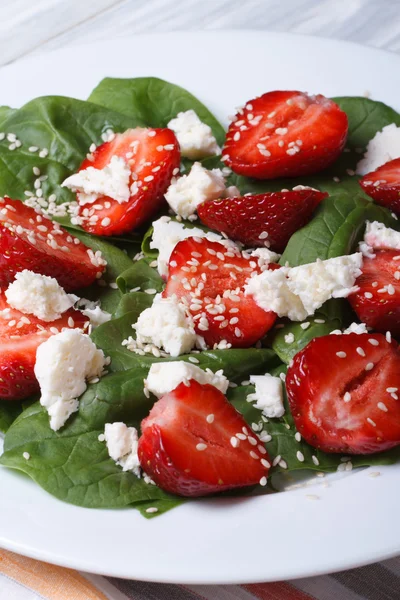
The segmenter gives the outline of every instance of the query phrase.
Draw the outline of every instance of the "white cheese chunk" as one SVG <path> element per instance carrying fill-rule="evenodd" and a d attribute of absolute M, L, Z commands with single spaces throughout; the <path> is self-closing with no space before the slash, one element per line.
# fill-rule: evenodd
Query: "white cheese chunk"
<path fill-rule="evenodd" d="M 78 192 L 78 200 L 80 205 L 94 203 L 99 197 L 104 196 L 110 197 L 120 203 L 128 202 L 131 195 L 130 187 L 129 186 L 131 174 L 129 166 L 122 157 L 117 156 L 113 156 L 109 164 L 102 169 L 97 169 L 91 166 L 72 175 L 62 182 L 62 186 L 67 187 L 74 192 Z"/>
<path fill-rule="evenodd" d="M 213 200 L 223 197 L 225 193 L 225 179 L 221 169 L 216 169 L 208 170 L 196 161 L 193 165 L 188 175 L 184 175 L 178 178 L 173 180 L 165 195 L 166 200 L 175 213 L 186 219 L 195 213 L 198 206 L 208 200 Z"/>
<path fill-rule="evenodd" d="M 192 320 L 185 308 L 174 296 L 166 298 L 156 296 L 152 306 L 144 310 L 140 315 L 137 322 L 133 327 L 136 331 L 136 336 L 138 344 L 153 344 L 160 349 L 162 348 L 169 354 L 174 357 L 188 353 L 197 344 L 197 337 Z"/>
<path fill-rule="evenodd" d="M 283 267 L 284 268 L 273 270 L 266 270 L 261 273 L 250 278 L 244 288 L 246 295 L 251 295 L 259 306 L 267 311 L 273 311 L 280 317 L 288 317 L 293 321 L 302 321 L 307 317 L 307 313 L 300 299 L 289 290 L 287 275 L 290 269 Z"/>
<path fill-rule="evenodd" d="M 400 127 L 398 127 L 393 123 L 384 127 L 382 131 L 378 131 L 373 138 L 369 141 L 365 155 L 358 163 L 356 169 L 356 173 L 360 175 L 365 175 L 375 170 L 387 162 L 400 157 Z"/>
<path fill-rule="evenodd" d="M 342 298 L 347 297 L 352 293 L 358 289 L 355 285 L 356 278 L 361 275 L 362 257 L 362 253 L 355 253 L 354 255 L 342 256 L 322 261 L 318 260 L 314 263 L 303 265 L 297 267 L 291 268 L 288 274 L 288 286 L 291 292 L 299 297 L 308 315 L 312 315 L 319 308 L 330 298 Z"/>
<path fill-rule="evenodd" d="M 267 248 L 258 248 L 251 252 L 251 258 L 257 258 L 258 266 L 261 268 L 266 266 L 271 263 L 275 263 L 279 260 L 281 255 L 276 253 L 272 251 Z"/>
<path fill-rule="evenodd" d="M 107 312 L 102 310 L 98 305 L 93 308 L 89 308 L 81 309 L 81 312 L 90 319 L 90 322 L 93 328 L 95 328 L 107 322 L 111 319 L 112 315 Z"/>
<path fill-rule="evenodd" d="M 277 418 L 282 417 L 285 412 L 283 401 L 282 381 L 279 377 L 275 377 L 269 374 L 259 376 L 250 376 L 250 382 L 255 385 L 255 393 L 251 394 L 247 396 L 247 401 L 251 402 L 255 402 L 254 406 L 262 411 L 267 418 Z"/>
<path fill-rule="evenodd" d="M 190 228 L 185 226 L 181 223 L 172 220 L 168 217 L 164 216 L 153 222 L 153 231 L 152 240 L 149 248 L 158 250 L 159 254 L 157 260 L 157 266 L 159 274 L 166 279 L 168 275 L 168 264 L 172 251 L 179 242 L 193 236 L 201 238 L 205 237 L 211 241 L 221 241 L 222 237 L 220 235 L 204 231 L 196 227 Z"/>
<path fill-rule="evenodd" d="M 367 222 L 364 238 L 364 242 L 370 247 L 374 249 L 382 248 L 400 250 L 400 232 L 386 226 L 382 223 L 375 221 L 373 222 Z"/>
<path fill-rule="evenodd" d="M 368 330 L 365 324 L 366 323 L 357 323 L 353 322 L 350 326 L 343 331 L 344 334 L 352 334 L 350 333 L 363 334 L 368 333 Z"/>
<path fill-rule="evenodd" d="M 83 334 L 79 331 L 74 329 L 66 329 L 60 333 L 51 337 L 39 346 L 36 356 L 35 374 L 40 386 L 41 394 L 40 402 L 46 408 L 50 418 L 50 427 L 55 431 L 59 430 L 65 423 L 71 414 L 77 411 L 79 406 L 78 398 L 87 388 L 86 380 L 91 378 L 100 377 L 106 362 L 103 352 L 97 348 L 88 335 Z"/>
<path fill-rule="evenodd" d="M 140 464 L 137 451 L 138 445 L 138 433 L 135 427 L 127 427 L 123 422 L 105 423 L 104 435 L 109 455 L 117 464 L 122 467 L 123 471 L 132 471 L 139 479 L 141 475 Z"/>
<path fill-rule="evenodd" d="M 33 314 L 39 319 L 46 322 L 51 322 L 60 318 L 62 314 L 73 306 L 78 299 L 78 297 L 72 294 L 67 294 L 54 278 L 35 273 L 28 270 L 24 270 L 16 274 L 14 282 L 10 284 L 5 293 L 9 306 L 18 310 L 25 314 Z"/>
<path fill-rule="evenodd" d="M 279 317 L 287 317 L 293 321 L 301 321 L 310 316 L 328 300 L 332 298 L 346 297 L 358 289 L 355 285 L 356 278 L 361 275 L 362 253 L 356 253 L 352 255 L 334 258 L 292 268 L 284 267 L 277 270 L 266 270 L 260 274 L 252 277 L 245 286 L 245 295 L 252 295 L 259 306 L 265 310 L 276 312 Z"/>
<path fill-rule="evenodd" d="M 214 373 L 209 369 L 204 370 L 195 365 L 188 362 L 180 361 L 166 362 L 153 363 L 150 368 L 145 384 L 146 389 L 159 398 L 175 389 L 181 383 L 193 379 L 203 385 L 208 384 L 212 385 L 225 394 L 228 388 L 229 382 L 221 370 Z"/>
<path fill-rule="evenodd" d="M 168 123 L 167 127 L 175 132 L 180 147 L 181 155 L 192 160 L 197 160 L 220 153 L 220 149 L 212 132 L 211 127 L 201 121 L 195 111 L 191 109 L 187 111 L 178 113 L 177 117 L 173 119 Z"/>

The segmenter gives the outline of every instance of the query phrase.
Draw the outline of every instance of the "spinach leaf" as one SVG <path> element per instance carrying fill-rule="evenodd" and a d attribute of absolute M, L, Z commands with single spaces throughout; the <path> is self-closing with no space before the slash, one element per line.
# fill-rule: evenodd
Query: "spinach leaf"
<path fill-rule="evenodd" d="M 288 262 L 290 267 L 313 262 L 318 258 L 325 259 L 348 254 L 355 250 L 357 242 L 363 237 L 365 220 L 378 220 L 395 229 L 399 230 L 399 222 L 395 220 L 387 209 L 376 205 L 360 196 L 354 196 L 345 192 L 340 192 L 324 200 L 318 208 L 312 220 L 304 227 L 293 234 L 281 258 L 281 264 Z"/>
<path fill-rule="evenodd" d="M 158 273 L 155 268 L 149 266 L 149 262 L 145 259 L 141 259 L 133 264 L 131 263 L 130 267 L 118 276 L 117 281 L 118 286 L 122 293 L 126 293 L 130 290 L 138 287 L 142 290 L 155 290 L 160 293 L 164 287 L 164 282 Z"/>
<path fill-rule="evenodd" d="M 144 77 L 131 79 L 104 78 L 89 96 L 89 101 L 103 106 L 141 121 L 148 126 L 155 127 L 166 127 L 169 121 L 182 111 L 193 109 L 202 121 L 210 126 L 219 145 L 223 144 L 225 133 L 223 128 L 212 114 L 199 100 L 186 90 L 176 85 L 154 77 Z"/>
<path fill-rule="evenodd" d="M 83 289 L 77 292 L 77 295 L 92 300 L 100 300 L 102 309 L 113 314 L 121 299 L 122 295 L 116 284 L 116 280 L 119 275 L 131 267 L 132 261 L 124 252 L 114 245 L 99 238 L 80 231 L 74 231 L 74 235 L 90 248 L 94 251 L 101 251 L 104 259 L 107 261 L 107 267 L 101 278 L 89 287 Z"/>
<path fill-rule="evenodd" d="M 22 143 L 21 147 L 14 151 L 24 160 L 26 156 L 33 156 L 28 150 L 32 145 L 49 151 L 48 158 L 61 164 L 71 171 L 75 171 L 85 157 L 91 144 L 99 145 L 103 141 L 101 136 L 108 128 L 120 133 L 129 128 L 145 124 L 140 119 L 133 116 L 127 116 L 92 103 L 61 96 L 48 96 L 34 99 L 12 114 L 2 123 L 2 128 L 5 133 L 14 133 Z M 1 146 L 8 146 L 10 142 L 6 140 L 1 142 Z"/>
<path fill-rule="evenodd" d="M 20 402 L 0 400 L 0 432 L 5 433 L 9 428 L 22 411 L 22 407 Z"/>
<path fill-rule="evenodd" d="M 60 499 L 76 505 L 93 508 L 114 508 L 148 502 L 152 505 L 152 500 L 168 500 L 171 507 L 180 501 L 155 486 L 146 484 L 132 473 L 123 471 L 109 458 L 106 445 L 98 440 L 98 435 L 104 431 L 104 422 L 123 421 L 138 427 L 141 407 L 147 402 L 146 412 L 152 404 L 143 396 L 143 379 L 139 373 L 129 371 L 103 378 L 99 383 L 89 387 L 81 399 L 81 405 L 79 413 L 73 416 L 65 427 L 57 433 L 50 430 L 46 411 L 37 403 L 28 408 L 13 424 L 6 435 L 3 455 L 0 460 L 0 464 L 23 471 L 50 493 Z M 31 458 L 25 461 L 22 452 L 29 452 Z"/>
<path fill-rule="evenodd" d="M 10 117 L 13 113 L 15 113 L 17 109 L 14 109 L 8 106 L 0 106 L 0 126 L 1 128 L 6 119 Z"/>

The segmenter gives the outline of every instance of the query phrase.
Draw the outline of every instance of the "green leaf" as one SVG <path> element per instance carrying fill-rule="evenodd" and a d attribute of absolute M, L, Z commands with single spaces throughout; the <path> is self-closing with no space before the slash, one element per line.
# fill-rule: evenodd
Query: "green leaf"
<path fill-rule="evenodd" d="M 142 290 L 155 290 L 160 293 L 164 287 L 164 282 L 156 270 L 149 266 L 149 262 L 145 259 L 141 259 L 133 264 L 131 263 L 130 267 L 118 276 L 117 281 L 118 286 L 122 293 L 126 293 L 130 290 L 138 287 Z"/>
<path fill-rule="evenodd" d="M 0 106 L 0 127 L 2 127 L 4 122 L 10 117 L 13 116 L 11 115 L 17 111 L 18 110 L 7 106 Z"/>
<path fill-rule="evenodd" d="M 0 400 L 0 432 L 5 433 L 9 428 L 22 411 L 22 407 L 20 402 Z"/>
<path fill-rule="evenodd" d="M 362 238 L 366 220 L 378 220 L 395 229 L 399 229 L 399 222 L 395 220 L 387 209 L 378 206 L 360 196 L 354 196 L 344 192 L 340 192 L 322 201 L 312 220 L 304 227 L 296 232 L 291 238 L 280 260 L 281 264 L 288 262 L 290 266 L 295 266 L 315 262 L 318 258 L 323 260 L 338 256 L 349 254 L 355 250 L 358 242 Z"/>
<path fill-rule="evenodd" d="M 132 266 L 132 261 L 125 253 L 116 246 L 99 238 L 80 231 L 74 231 L 74 235 L 89 247 L 96 251 L 101 251 L 104 259 L 107 261 L 107 267 L 100 280 L 95 282 L 94 284 L 77 292 L 79 296 L 92 300 L 100 300 L 102 310 L 109 312 L 113 314 L 117 308 L 122 296 L 120 289 L 115 289 L 117 277 Z"/>
<path fill-rule="evenodd" d="M 116 508 L 148 502 L 152 504 L 153 500 L 171 500 L 171 507 L 180 501 L 155 486 L 146 484 L 132 473 L 123 471 L 109 458 L 106 445 L 98 440 L 99 433 L 103 433 L 105 422 L 122 421 L 139 426 L 132 413 L 139 415 L 138 407 L 145 402 L 152 404 L 143 396 L 143 382 L 138 373 L 129 372 L 104 378 L 96 387 L 90 386 L 81 399 L 80 412 L 71 418 L 67 425 L 58 432 L 54 432 L 49 428 L 48 415 L 38 402 L 29 408 L 13 423 L 6 435 L 3 455 L 0 460 L 0 464 L 25 472 L 48 492 L 60 499 L 76 505 L 92 508 Z M 31 458 L 27 460 L 22 457 L 23 452 L 29 452 Z"/>
<path fill-rule="evenodd" d="M 182 111 L 193 109 L 202 121 L 210 126 L 219 145 L 223 144 L 226 132 L 209 110 L 196 98 L 183 88 L 163 80 L 151 77 L 129 79 L 107 78 L 102 80 L 89 97 L 90 101 L 139 120 L 148 126 L 155 127 L 166 127 L 169 121 Z"/>
<path fill-rule="evenodd" d="M 140 119 L 132 115 L 128 116 L 92 103 L 61 96 L 48 96 L 34 99 L 9 116 L 2 125 L 3 131 L 7 133 L 15 133 L 22 144 L 21 148 L 13 151 L 22 157 L 33 156 L 27 149 L 31 146 L 37 146 L 42 149 L 46 148 L 49 152 L 48 158 L 61 164 L 71 171 L 75 171 L 85 157 L 92 143 L 98 145 L 103 142 L 101 135 L 110 128 L 116 132 L 122 132 L 129 128 L 145 124 Z M 1 142 L 1 147 L 8 146 L 10 142 L 6 141 Z"/>

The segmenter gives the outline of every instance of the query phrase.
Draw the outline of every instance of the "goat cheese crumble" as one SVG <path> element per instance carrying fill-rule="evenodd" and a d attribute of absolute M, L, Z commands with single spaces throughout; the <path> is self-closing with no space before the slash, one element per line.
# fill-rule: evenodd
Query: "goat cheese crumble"
<path fill-rule="evenodd" d="M 136 427 L 128 427 L 123 422 L 105 423 L 104 436 L 109 456 L 115 461 L 117 465 L 122 467 L 123 471 L 131 471 L 139 478 L 141 477 L 140 464 L 137 451 L 138 445 L 138 433 Z"/>
<path fill-rule="evenodd" d="M 132 325 L 136 332 L 136 340 L 140 345 L 149 344 L 153 344 L 160 349 L 162 348 L 169 354 L 174 357 L 188 353 L 198 342 L 198 337 L 194 328 L 193 322 L 184 305 L 178 302 L 175 296 L 165 298 L 158 295 L 154 298 L 152 306 L 144 310 L 140 315 L 136 324 Z"/>
<path fill-rule="evenodd" d="M 178 140 L 182 156 L 194 160 L 201 159 L 213 155 L 220 154 L 221 151 L 213 134 L 210 126 L 202 122 L 194 110 L 191 109 L 187 111 L 178 113 L 177 117 L 168 122 L 167 128 L 173 130 Z"/>
<path fill-rule="evenodd" d="M 384 248 L 400 250 L 400 232 L 386 226 L 382 223 L 376 221 L 372 222 L 367 221 L 364 239 L 365 244 L 372 249 Z"/>
<path fill-rule="evenodd" d="M 83 394 L 87 387 L 86 380 L 96 377 L 100 377 L 106 362 L 103 352 L 97 348 L 88 335 L 82 333 L 75 329 L 65 329 L 60 333 L 51 337 L 39 346 L 36 353 L 35 374 L 40 386 L 41 395 L 40 402 L 46 409 L 50 417 L 50 428 L 57 432 L 65 423 L 71 414 L 77 411 L 79 406 L 78 398 Z"/>
<path fill-rule="evenodd" d="M 365 323 L 360 323 L 352 322 L 343 332 L 339 329 L 331 331 L 331 335 L 340 335 L 344 334 L 347 335 L 353 333 L 355 333 L 359 335 L 364 334 L 369 332 Z"/>
<path fill-rule="evenodd" d="M 252 295 L 259 306 L 265 310 L 276 312 L 279 317 L 287 317 L 293 321 L 301 321 L 311 315 L 329 299 L 346 297 L 359 289 L 355 285 L 356 278 L 361 275 L 362 253 L 356 253 L 352 255 L 333 258 L 323 261 L 318 259 L 316 262 L 292 268 L 286 267 L 276 270 L 267 270 L 250 278 L 245 287 L 245 295 Z"/>
<path fill-rule="evenodd" d="M 51 322 L 61 317 L 63 313 L 72 307 L 79 298 L 72 294 L 67 294 L 54 278 L 35 273 L 28 270 L 24 270 L 16 274 L 14 282 L 10 284 L 5 292 L 5 295 L 9 306 L 20 311 L 25 314 L 32 314 L 42 321 Z"/>
<path fill-rule="evenodd" d="M 255 402 L 254 406 L 262 411 L 267 418 L 277 418 L 282 417 L 285 412 L 283 401 L 282 381 L 279 377 L 275 377 L 269 374 L 258 376 L 250 376 L 250 382 L 255 385 L 255 392 L 247 396 L 247 402 Z"/>
<path fill-rule="evenodd" d="M 368 143 L 366 152 L 363 157 L 358 163 L 356 169 L 356 173 L 360 175 L 365 175 L 375 170 L 384 164 L 392 160 L 400 157 L 400 127 L 398 127 L 393 123 L 383 127 L 382 131 L 378 131 L 372 139 Z"/>
<path fill-rule="evenodd" d="M 83 314 L 88 317 L 93 328 L 95 328 L 111 320 L 112 315 L 107 312 L 102 310 L 98 305 L 93 308 L 88 308 L 80 309 Z"/>
<path fill-rule="evenodd" d="M 109 164 L 102 169 L 97 169 L 91 166 L 72 175 L 62 182 L 62 186 L 68 188 L 72 191 L 78 193 L 78 200 L 80 205 L 84 205 L 94 203 L 99 197 L 104 196 L 110 197 L 119 203 L 127 203 L 131 195 L 130 187 L 129 186 L 131 174 L 129 166 L 122 157 L 117 156 L 113 156 Z"/>
<path fill-rule="evenodd" d="M 160 276 L 166 279 L 168 275 L 168 265 L 171 254 L 176 245 L 183 240 L 193 236 L 201 238 L 205 237 L 211 241 L 220 241 L 223 239 L 220 235 L 213 233 L 204 231 L 196 227 L 190 228 L 185 226 L 181 223 L 174 221 L 170 217 L 164 216 L 153 222 L 153 231 L 152 240 L 149 248 L 158 250 L 159 254 L 157 260 L 157 268 Z"/>
<path fill-rule="evenodd" d="M 199 162 L 195 162 L 192 167 L 189 174 L 181 176 L 177 179 L 173 179 L 165 195 L 166 200 L 175 213 L 186 219 L 195 213 L 199 205 L 206 201 L 221 198 L 225 193 L 225 179 L 221 169 L 214 169 L 210 170 L 206 169 Z"/>
<path fill-rule="evenodd" d="M 165 362 L 153 363 L 150 368 L 145 384 L 145 388 L 159 398 L 175 389 L 181 382 L 187 382 L 192 379 L 196 380 L 200 384 L 208 384 L 212 385 L 225 394 L 228 388 L 229 382 L 227 378 L 223 375 L 223 369 L 214 373 L 209 369 L 204 370 L 193 364 L 182 361 L 175 362 Z"/>

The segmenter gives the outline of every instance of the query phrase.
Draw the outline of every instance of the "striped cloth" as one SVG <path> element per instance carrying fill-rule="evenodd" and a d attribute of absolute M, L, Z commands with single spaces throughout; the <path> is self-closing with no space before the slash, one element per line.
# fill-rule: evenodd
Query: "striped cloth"
<path fill-rule="evenodd" d="M 297 580 L 290 582 L 279 582 L 237 586 L 233 585 L 212 586 L 208 585 L 185 586 L 132 581 L 91 575 L 51 565 L 17 555 L 11 552 L 0 550 L 0 600 L 242 600 L 400 600 L 400 557 L 376 564 L 331 575 Z"/>

